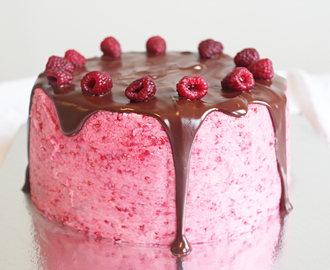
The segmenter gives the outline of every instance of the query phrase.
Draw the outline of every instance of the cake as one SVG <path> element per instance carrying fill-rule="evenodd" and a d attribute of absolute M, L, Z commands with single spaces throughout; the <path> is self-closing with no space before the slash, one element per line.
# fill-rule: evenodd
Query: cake
<path fill-rule="evenodd" d="M 119 43 L 113 38 L 102 43 L 103 56 L 87 59 L 86 63 L 78 64 L 71 59 L 75 66 L 73 71 L 70 64 L 54 58 L 50 59 L 44 72 L 38 77 L 31 96 L 29 126 L 29 163 L 25 189 L 31 192 L 32 203 L 46 216 L 76 230 L 120 242 L 157 246 L 171 246 L 172 253 L 177 256 L 189 255 L 194 244 L 220 242 L 224 239 L 235 239 L 256 229 L 280 211 L 288 212 L 291 208 L 288 197 L 289 151 L 286 145 L 288 140 L 287 85 L 284 79 L 271 72 L 268 59 L 253 60 L 247 68 L 234 68 L 237 61 L 223 53 L 219 42 L 201 42 L 198 53 L 184 52 L 165 52 L 166 44 L 157 36 L 147 47 L 148 52 L 121 53 Z M 144 100 L 128 100 L 126 92 L 146 77 L 154 91 Z M 92 83 L 85 78 L 96 70 L 103 76 L 112 76 L 107 82 L 108 91 L 100 93 L 85 93 L 84 87 L 96 88 L 95 76 Z M 194 85 L 185 86 L 186 82 L 193 79 L 203 82 L 203 95 L 194 99 L 185 97 L 178 89 L 184 84 L 184 91 L 195 94 Z M 247 84 L 242 76 L 235 80 L 242 71 L 248 77 L 249 89 L 243 89 Z"/>

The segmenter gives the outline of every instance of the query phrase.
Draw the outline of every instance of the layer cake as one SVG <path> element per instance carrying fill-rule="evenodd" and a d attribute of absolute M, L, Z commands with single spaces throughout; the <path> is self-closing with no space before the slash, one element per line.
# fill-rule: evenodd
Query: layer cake
<path fill-rule="evenodd" d="M 220 82 L 236 66 L 230 56 L 221 54 L 209 59 L 202 59 L 197 53 L 183 52 L 168 52 L 159 55 L 133 52 L 122 54 L 120 58 L 105 56 L 88 59 L 83 67 L 75 67 L 72 84 L 64 87 L 52 87 L 44 73 L 40 75 L 32 91 L 29 126 L 29 164 L 26 190 L 30 184 L 31 197 L 34 204 L 44 215 L 74 229 L 101 237 L 134 244 L 172 246 L 172 252 L 179 256 L 189 254 L 193 244 L 220 242 L 224 239 L 234 239 L 254 230 L 278 213 L 279 209 L 290 210 L 287 187 L 289 151 L 286 145 L 288 139 L 287 86 L 284 79 L 276 75 L 270 80 L 256 80 L 252 90 L 242 92 L 222 89 Z M 80 83 L 85 74 L 96 69 L 111 74 L 113 85 L 111 92 L 100 96 L 87 95 L 81 91 Z M 186 75 L 198 75 L 206 80 L 209 88 L 206 96 L 199 100 L 191 100 L 178 96 L 175 85 Z M 158 88 L 155 96 L 145 102 L 132 102 L 125 97 L 125 89 L 133 81 L 145 76 L 152 78 Z"/>

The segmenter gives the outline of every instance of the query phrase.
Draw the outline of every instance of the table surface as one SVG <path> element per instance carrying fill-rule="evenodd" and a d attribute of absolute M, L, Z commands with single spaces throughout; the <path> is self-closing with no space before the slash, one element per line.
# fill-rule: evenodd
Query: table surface
<path fill-rule="evenodd" d="M 280 246 L 274 255 L 275 259 L 269 264 L 269 269 L 291 269 L 309 269 L 326 270 L 330 269 L 330 170 L 330 148 L 315 131 L 304 117 L 299 115 L 292 115 L 291 120 L 291 172 L 293 179 L 291 186 L 291 201 L 294 208 L 287 218 L 279 240 Z M 55 231 L 62 233 L 63 227 L 47 220 L 37 212 L 31 203 L 29 197 L 21 191 L 25 177 L 25 170 L 27 163 L 26 124 L 20 130 L 0 170 L 0 269 L 50 269 L 45 267 L 46 253 L 42 250 L 39 242 L 45 238 L 45 231 L 39 231 L 35 227 L 37 223 L 46 228 L 53 226 Z M 176 269 L 191 269 L 183 264 Z M 65 266 L 57 269 L 66 269 Z M 71 231 L 73 235 L 78 233 Z M 84 255 L 88 257 L 88 252 Z M 71 259 L 77 260 L 77 257 Z M 251 269 L 259 269 L 255 267 Z"/>

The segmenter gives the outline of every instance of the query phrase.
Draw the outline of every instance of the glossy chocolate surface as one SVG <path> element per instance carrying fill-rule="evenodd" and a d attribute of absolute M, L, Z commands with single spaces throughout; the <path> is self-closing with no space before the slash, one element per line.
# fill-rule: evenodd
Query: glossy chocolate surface
<path fill-rule="evenodd" d="M 201 59 L 198 54 L 187 52 L 168 52 L 163 55 L 154 55 L 133 52 L 123 54 L 121 58 L 104 57 L 88 59 L 85 67 L 75 69 L 73 85 L 56 89 L 49 84 L 44 74 L 40 75 L 34 88 L 42 88 L 45 92 L 54 102 L 59 118 L 63 133 L 68 136 L 74 136 L 82 127 L 85 121 L 93 114 L 101 110 L 122 113 L 135 113 L 147 115 L 154 117 L 161 123 L 168 135 L 172 148 L 176 177 L 177 236 L 171 248 L 172 253 L 180 257 L 187 255 L 191 252 L 191 248 L 185 236 L 185 215 L 188 184 L 190 155 L 195 136 L 203 121 L 210 112 L 217 111 L 223 112 L 234 117 L 243 117 L 247 113 L 249 104 L 262 104 L 268 108 L 273 122 L 276 139 L 275 145 L 279 171 L 282 181 L 281 209 L 287 212 L 291 210 L 291 205 L 288 198 L 287 183 L 286 138 L 286 83 L 284 79 L 276 75 L 272 80 L 257 80 L 255 86 L 251 91 L 243 92 L 230 91 L 222 89 L 220 82 L 235 66 L 232 58 L 224 54 L 215 57 L 211 59 Z M 113 80 L 113 86 L 112 91 L 102 96 L 95 96 L 83 94 L 80 87 L 80 82 L 86 71 L 102 70 L 110 74 Z M 176 85 L 182 77 L 187 75 L 198 75 L 204 78 L 208 83 L 209 88 L 208 93 L 202 100 L 189 100 L 179 97 L 176 91 Z M 126 98 L 124 92 L 127 86 L 135 80 L 145 76 L 150 76 L 155 82 L 157 89 L 156 96 L 146 102 L 134 103 Z"/>

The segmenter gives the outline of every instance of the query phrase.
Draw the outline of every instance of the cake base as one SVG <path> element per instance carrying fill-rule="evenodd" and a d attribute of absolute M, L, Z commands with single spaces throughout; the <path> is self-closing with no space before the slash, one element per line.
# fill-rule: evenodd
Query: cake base
<path fill-rule="evenodd" d="M 222 269 L 243 270 L 261 270 L 270 269 L 277 255 L 277 251 L 281 242 L 282 230 L 282 222 L 279 215 L 277 215 L 254 230 L 235 239 L 225 239 L 219 243 L 203 244 L 199 244 L 193 245 L 193 252 L 188 256 L 184 258 L 178 258 L 172 255 L 170 251 L 167 247 L 153 247 L 133 244 L 119 243 L 114 243 L 110 240 L 92 237 L 88 235 L 82 234 L 58 223 L 44 218 L 34 207 L 30 211 L 33 218 L 34 230 L 34 238 L 40 252 L 39 259 L 45 269 L 73 269 L 86 270 L 93 269 L 98 270 L 109 268 L 115 270 L 123 269 L 146 270 L 182 270 L 184 269 L 191 270 L 204 268 L 210 270 Z"/>

